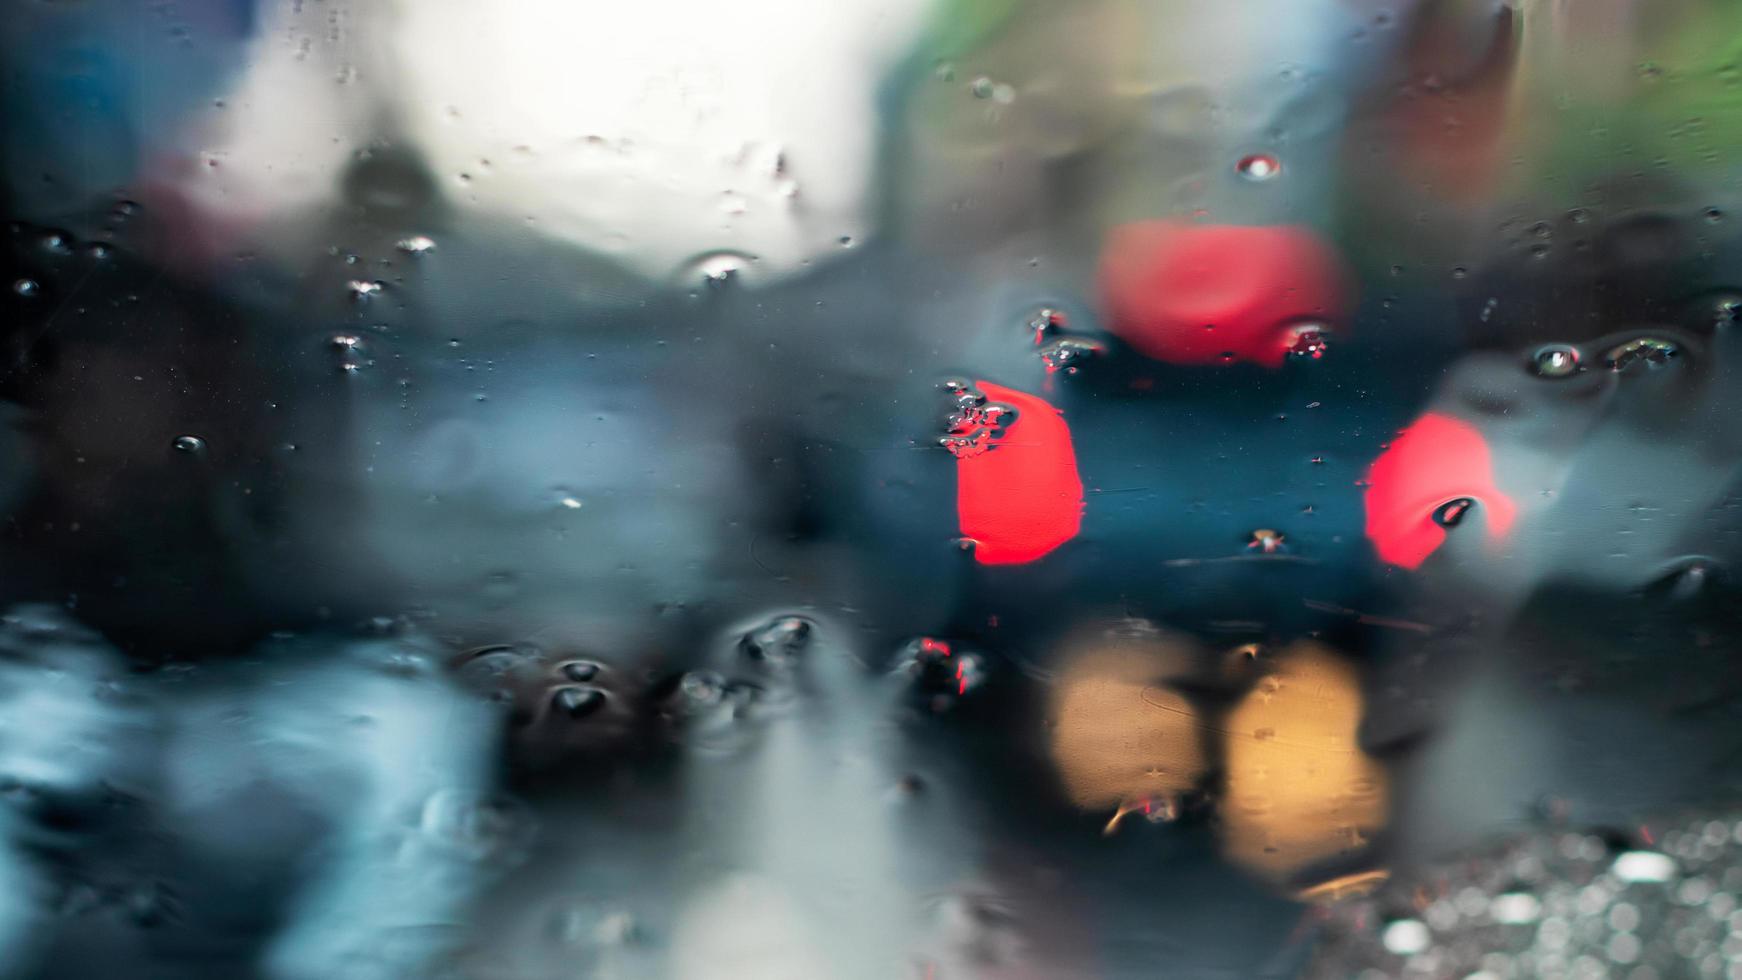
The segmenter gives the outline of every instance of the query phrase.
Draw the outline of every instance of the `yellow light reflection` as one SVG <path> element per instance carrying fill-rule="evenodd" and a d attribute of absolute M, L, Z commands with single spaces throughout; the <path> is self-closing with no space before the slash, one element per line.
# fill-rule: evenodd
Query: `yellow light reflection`
<path fill-rule="evenodd" d="M 1369 895 L 1390 878 L 1389 870 L 1375 869 L 1341 876 L 1298 891 L 1295 897 L 1301 901 L 1323 904 L 1328 904 Z"/>
<path fill-rule="evenodd" d="M 1140 813 L 1154 820 L 1170 816 L 1174 800 L 1197 782 L 1205 768 L 1205 755 L 1195 710 L 1182 696 L 1162 684 L 1183 671 L 1190 650 L 1158 635 L 1147 637 L 1116 639 L 1089 646 L 1067 662 L 1054 693 L 1052 755 L 1071 800 L 1085 810 L 1115 810 L 1107 829 L 1110 834 L 1127 815 Z"/>
<path fill-rule="evenodd" d="M 1362 699 L 1353 669 L 1325 647 L 1303 642 L 1282 653 L 1276 672 L 1260 681 L 1229 714 L 1224 729 L 1227 775 L 1222 811 L 1224 853 L 1232 860 L 1267 877 L 1284 879 L 1310 865 L 1361 849 L 1387 820 L 1386 776 L 1382 768 L 1359 748 L 1355 735 L 1362 712 Z"/>

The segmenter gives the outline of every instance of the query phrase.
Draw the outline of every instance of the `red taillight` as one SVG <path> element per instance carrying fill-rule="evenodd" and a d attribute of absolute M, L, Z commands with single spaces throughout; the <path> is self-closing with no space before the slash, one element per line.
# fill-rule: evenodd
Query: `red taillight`
<path fill-rule="evenodd" d="M 1297 342 L 1296 328 L 1324 327 L 1346 313 L 1346 278 L 1334 251 L 1312 232 L 1302 227 L 1193 225 L 1158 219 L 1124 225 L 1110 232 L 1100 263 L 1100 289 L 1110 328 L 1135 350 L 1155 359 L 1180 364 L 1224 363 L 1239 360 L 1277 367 Z"/>
<path fill-rule="evenodd" d="M 1481 507 L 1491 539 L 1507 534 L 1516 515 L 1516 504 L 1496 486 L 1489 447 L 1479 431 L 1468 423 L 1448 415 L 1428 413 L 1409 426 L 1369 468 L 1365 532 L 1383 561 L 1407 568 L 1416 568 L 1439 547 L 1447 532 L 1435 518 L 1435 512 L 1463 498 L 1471 498 Z"/>
<path fill-rule="evenodd" d="M 1042 398 L 981 381 L 977 385 L 989 400 L 1014 406 L 1018 415 L 986 452 L 957 459 L 957 508 L 961 534 L 975 543 L 975 559 L 984 564 L 1014 564 L 1037 560 L 1078 534 L 1083 510 L 1083 488 L 1076 465 L 1071 433 L 1061 413 Z"/>

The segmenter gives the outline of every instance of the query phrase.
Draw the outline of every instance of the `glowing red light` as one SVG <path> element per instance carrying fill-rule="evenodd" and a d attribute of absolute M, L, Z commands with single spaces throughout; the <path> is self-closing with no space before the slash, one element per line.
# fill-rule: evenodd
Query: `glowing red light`
<path fill-rule="evenodd" d="M 1370 467 L 1367 478 L 1365 531 L 1383 561 L 1407 568 L 1416 568 L 1439 547 L 1448 532 L 1434 520 L 1434 512 L 1446 503 L 1465 497 L 1479 501 L 1490 537 L 1497 540 L 1508 532 L 1516 515 L 1516 505 L 1495 484 L 1490 449 L 1480 433 L 1472 425 L 1451 416 L 1428 413 L 1409 426 Z"/>
<path fill-rule="evenodd" d="M 1018 415 L 986 452 L 957 459 L 957 509 L 961 534 L 976 541 L 975 560 L 988 565 L 1025 563 L 1043 557 L 1079 533 L 1084 503 L 1083 486 L 1077 469 L 1070 431 L 1060 411 L 1038 397 L 980 380 L 977 387 L 992 401 L 1014 406 Z"/>
<path fill-rule="evenodd" d="M 1333 250 L 1312 232 L 1303 227 L 1194 225 L 1159 219 L 1123 225 L 1109 233 L 1100 264 L 1100 288 L 1111 327 L 1130 346 L 1149 357 L 1178 364 L 1230 363 L 1241 360 L 1279 367 L 1296 343 L 1295 325 L 1336 319 L 1347 310 L 1347 279 Z"/>

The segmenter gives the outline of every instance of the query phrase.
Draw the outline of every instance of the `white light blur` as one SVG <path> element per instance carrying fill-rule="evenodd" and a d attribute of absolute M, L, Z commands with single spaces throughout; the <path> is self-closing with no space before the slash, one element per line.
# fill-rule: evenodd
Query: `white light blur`
<path fill-rule="evenodd" d="M 930 0 L 838 0 L 823 4 L 770 0 L 717 4 L 670 0 L 619 3 L 531 0 L 486 4 L 446 0 L 393 5 L 284 4 L 272 12 L 230 105 L 207 124 L 207 154 L 222 162 L 221 173 L 176 176 L 209 209 L 248 221 L 329 198 L 341 169 L 382 118 L 395 118 L 425 154 L 444 192 L 465 210 L 531 226 L 536 231 L 610 254 L 643 274 L 663 278 L 696 254 L 726 248 L 756 257 L 756 278 L 777 275 L 868 235 L 878 122 L 875 95 L 894 64 L 915 42 Z"/>
<path fill-rule="evenodd" d="M 1628 851 L 1617 856 L 1610 871 L 1618 880 L 1628 883 L 1658 883 L 1668 881 L 1676 874 L 1675 860 L 1664 854 L 1652 851 Z"/>

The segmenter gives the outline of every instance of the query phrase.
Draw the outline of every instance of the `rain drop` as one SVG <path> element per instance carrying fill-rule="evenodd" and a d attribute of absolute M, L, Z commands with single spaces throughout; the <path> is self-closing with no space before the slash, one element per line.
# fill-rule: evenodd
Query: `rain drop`
<path fill-rule="evenodd" d="M 721 701 L 725 694 L 726 682 L 718 673 L 703 670 L 690 672 L 683 675 L 679 685 L 679 691 L 687 702 L 697 706 L 710 705 Z"/>
<path fill-rule="evenodd" d="M 780 665 L 789 664 L 797 660 L 808 644 L 813 631 L 813 623 L 799 616 L 781 616 L 744 634 L 738 644 L 740 653 L 750 659 Z"/>
<path fill-rule="evenodd" d="M 1552 345 L 1541 349 L 1533 357 L 1532 366 L 1535 373 L 1539 376 L 1549 378 L 1559 378 L 1568 376 L 1578 371 L 1579 355 L 1577 349 L 1567 345 Z"/>
<path fill-rule="evenodd" d="M 1433 511 L 1432 518 L 1439 526 L 1449 528 L 1456 527 L 1464 518 L 1475 503 L 1473 498 L 1461 497 L 1443 503 Z"/>
<path fill-rule="evenodd" d="M 1236 172 L 1246 180 L 1254 182 L 1267 181 L 1281 173 L 1282 166 L 1278 158 L 1269 154 L 1250 154 L 1240 159 L 1236 165 Z"/>
<path fill-rule="evenodd" d="M 564 663 L 559 667 L 559 671 L 566 679 L 579 683 L 585 683 L 594 680 L 601 671 L 601 665 L 595 661 L 583 660 L 576 660 Z"/>
<path fill-rule="evenodd" d="M 1679 356 L 1681 352 L 1678 345 L 1670 341 L 1652 337 L 1641 337 L 1620 344 L 1609 350 L 1604 357 L 1604 364 L 1615 372 L 1623 371 L 1640 362 L 1652 367 L 1662 366 Z"/>
<path fill-rule="evenodd" d="M 756 258 L 745 253 L 729 250 L 716 250 L 698 256 L 681 265 L 678 276 L 679 284 L 692 289 L 697 286 L 710 290 L 715 290 L 742 284 L 750 277 Z"/>
<path fill-rule="evenodd" d="M 1247 550 L 1263 554 L 1278 554 L 1287 550 L 1285 543 L 1285 535 L 1278 531 L 1271 529 L 1258 529 L 1253 531 L 1247 544 Z"/>
<path fill-rule="evenodd" d="M 604 706 L 606 699 L 605 691 L 586 685 L 570 685 L 556 688 L 551 695 L 551 706 L 553 711 L 558 712 L 572 719 L 583 719 L 595 713 Z"/>
<path fill-rule="evenodd" d="M 1046 335 L 1068 327 L 1068 318 L 1062 311 L 1049 307 L 1042 307 L 1029 317 L 1025 325 L 1032 334 L 1036 345 L 1042 344 Z"/>
<path fill-rule="evenodd" d="M 204 452 L 206 445 L 202 438 L 191 435 L 176 436 L 172 443 L 172 448 L 177 452 L 190 455 L 196 455 Z"/>
<path fill-rule="evenodd" d="M 36 295 L 40 289 L 39 285 L 35 280 L 28 278 L 19 278 L 12 285 L 13 292 L 20 297 L 31 297 Z"/>
<path fill-rule="evenodd" d="M 332 336 L 329 340 L 329 346 L 335 357 L 339 370 L 347 374 L 358 372 L 365 366 L 372 363 L 362 338 L 354 334 L 340 333 Z"/>
<path fill-rule="evenodd" d="M 1686 602 L 1697 598 L 1712 589 L 1717 582 L 1725 576 L 1723 566 L 1716 560 L 1702 556 L 1692 556 L 1679 559 L 1651 585 L 1647 587 L 1646 592 L 1676 602 Z"/>
<path fill-rule="evenodd" d="M 1006 83 L 996 82 L 986 76 L 979 76 L 970 84 L 970 90 L 976 99 L 988 99 L 999 104 L 1006 105 L 1010 104 L 1014 101 L 1016 93 L 1014 87 Z"/>
<path fill-rule="evenodd" d="M 1063 338 L 1041 349 L 1039 353 L 1048 373 L 1055 373 L 1061 370 L 1074 375 L 1079 369 L 1078 363 L 1103 352 L 1103 346 L 1095 342 L 1074 338 Z"/>
<path fill-rule="evenodd" d="M 1328 348 L 1327 337 L 1329 331 L 1324 325 L 1316 323 L 1296 325 L 1290 330 L 1288 351 L 1290 355 L 1296 358 L 1317 360 L 1322 358 Z"/>
<path fill-rule="evenodd" d="M 916 694 L 928 699 L 934 711 L 946 710 L 959 698 L 981 685 L 985 681 L 986 665 L 978 654 L 954 649 L 950 642 L 932 637 L 922 637 L 906 645 L 897 661 L 896 672 L 907 675 L 914 683 Z"/>
<path fill-rule="evenodd" d="M 347 287 L 350 297 L 355 301 L 366 300 L 379 294 L 384 288 L 384 284 L 379 281 L 352 280 L 347 283 Z"/>
<path fill-rule="evenodd" d="M 1712 326 L 1720 327 L 1735 325 L 1742 316 L 1742 294 L 1728 292 L 1717 295 L 1711 302 L 1710 313 Z"/>

